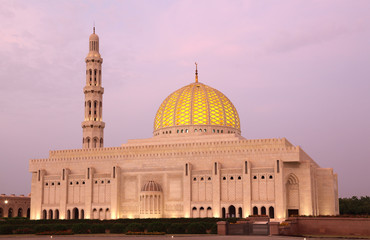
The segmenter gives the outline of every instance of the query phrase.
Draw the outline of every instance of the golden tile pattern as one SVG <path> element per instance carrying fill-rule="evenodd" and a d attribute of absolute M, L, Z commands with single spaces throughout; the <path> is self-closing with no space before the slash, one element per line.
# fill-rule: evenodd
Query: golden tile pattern
<path fill-rule="evenodd" d="M 195 125 L 204 125 L 209 124 L 208 117 L 208 112 L 209 114 L 207 100 L 205 91 L 204 90 L 201 85 L 202 84 L 197 84 L 193 86 L 192 116 L 192 124 Z"/>
<path fill-rule="evenodd" d="M 165 99 L 160 106 L 157 112 L 154 123 L 154 130 L 166 127 L 185 125 L 206 125 L 229 126 L 240 130 L 240 122 L 238 114 L 235 108 L 229 99 L 219 91 L 201 83 L 192 83 L 174 92 Z"/>

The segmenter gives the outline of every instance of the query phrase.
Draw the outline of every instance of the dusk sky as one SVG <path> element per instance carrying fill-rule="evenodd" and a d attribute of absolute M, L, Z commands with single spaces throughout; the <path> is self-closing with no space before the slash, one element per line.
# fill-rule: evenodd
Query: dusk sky
<path fill-rule="evenodd" d="M 82 132 L 85 74 L 85 58 L 88 52 L 88 39 L 94 23 L 100 39 L 100 52 L 103 58 L 102 84 L 105 89 L 103 100 L 103 119 L 105 124 L 105 147 L 119 146 L 129 139 L 148 138 L 152 136 L 154 117 L 161 102 L 172 92 L 194 81 L 194 61 L 198 61 L 199 81 L 221 91 L 233 102 L 240 116 L 242 134 L 246 139 L 279 138 L 286 137 L 292 144 L 301 146 L 321 167 L 332 168 L 338 175 L 340 197 L 370 195 L 370 0 L 290 0 L 221 1 L 215 0 L 179 1 L 167 0 L 145 1 L 12 1 L 0 1 L 0 124 L 1 128 L 0 149 L 0 194 L 29 194 L 31 189 L 31 175 L 28 171 L 29 159 L 47 158 L 50 150 L 82 148 Z"/>

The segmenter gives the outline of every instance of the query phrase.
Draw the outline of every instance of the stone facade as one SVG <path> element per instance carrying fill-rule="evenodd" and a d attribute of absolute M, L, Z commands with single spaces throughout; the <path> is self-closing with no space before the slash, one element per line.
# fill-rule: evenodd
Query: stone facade
<path fill-rule="evenodd" d="M 196 82 L 182 88 L 167 97 L 160 107 L 155 118 L 153 138 L 131 140 L 119 147 L 104 148 L 100 145 L 88 145 L 84 140 L 82 149 L 50 151 L 49 158 L 30 160 L 29 170 L 32 174 L 31 219 L 52 218 L 68 219 L 75 218 L 102 219 L 131 218 L 218 217 L 246 217 L 250 215 L 267 215 L 276 220 L 285 218 L 289 215 L 339 215 L 337 177 L 332 169 L 320 168 L 299 146 L 295 146 L 286 139 L 263 139 L 249 140 L 241 136 L 239 117 L 234 106 L 222 93 L 206 85 L 199 83 L 196 75 Z M 88 136 L 84 127 L 84 138 L 88 137 L 102 139 L 103 127 L 94 136 Z M 104 126 L 101 116 L 97 119 L 93 118 L 93 126 Z M 89 112 L 85 107 L 85 117 Z M 102 113 L 100 108 L 98 116 Z"/>
<path fill-rule="evenodd" d="M 15 217 L 25 217 L 29 218 L 30 216 L 30 198 L 31 197 L 22 195 L 18 196 L 14 195 L 15 194 L 9 195 L 1 194 L 0 197 L 0 218 L 5 217 L 5 218 L 10 217 L 8 218 Z"/>

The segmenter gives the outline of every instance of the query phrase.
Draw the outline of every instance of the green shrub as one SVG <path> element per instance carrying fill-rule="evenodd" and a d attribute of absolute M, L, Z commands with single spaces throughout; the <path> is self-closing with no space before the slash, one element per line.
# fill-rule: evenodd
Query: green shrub
<path fill-rule="evenodd" d="M 175 234 L 184 234 L 186 230 L 186 224 L 180 223 L 172 223 L 169 227 L 168 229 L 168 233 Z"/>
<path fill-rule="evenodd" d="M 41 225 L 37 225 L 34 229 L 35 229 L 35 233 L 39 233 L 52 231 L 51 230 L 51 225 L 49 224 L 39 224 Z"/>
<path fill-rule="evenodd" d="M 206 229 L 205 225 L 201 222 L 196 223 L 195 221 L 194 223 L 190 223 L 187 228 L 187 232 L 190 234 L 204 234 L 206 233 Z"/>
<path fill-rule="evenodd" d="M 18 228 L 15 230 L 14 231 L 15 234 L 34 234 L 35 232 L 36 231 L 32 228 L 28 227 L 22 227 Z"/>
<path fill-rule="evenodd" d="M 102 224 L 92 224 L 90 229 L 91 231 L 91 233 L 105 233 L 105 229 L 106 229 L 104 225 Z"/>
<path fill-rule="evenodd" d="M 125 233 L 125 225 L 120 223 L 115 223 L 115 225 L 114 223 L 110 229 L 110 232 L 113 233 Z"/>
<path fill-rule="evenodd" d="M 84 234 L 89 233 L 90 225 L 91 224 L 83 223 L 78 223 L 72 226 L 72 232 L 76 234 Z"/>
<path fill-rule="evenodd" d="M 67 225 L 63 224 L 52 224 L 54 225 L 50 225 L 51 230 L 56 231 L 65 231 L 69 229 L 70 229 L 72 228 Z"/>
<path fill-rule="evenodd" d="M 217 224 L 215 223 L 213 223 L 211 228 L 210 229 L 210 233 L 213 234 L 217 234 L 218 233 L 217 228 Z"/>
<path fill-rule="evenodd" d="M 126 228 L 126 232 L 143 232 L 144 230 L 144 228 L 142 224 L 138 223 L 130 223 Z"/>
<path fill-rule="evenodd" d="M 10 225 L 4 225 L 0 226 L 0 234 L 12 234 L 13 227 Z"/>
<path fill-rule="evenodd" d="M 148 232 L 166 232 L 166 225 L 164 223 L 160 222 L 151 222 L 153 223 L 149 223 L 147 227 Z"/>

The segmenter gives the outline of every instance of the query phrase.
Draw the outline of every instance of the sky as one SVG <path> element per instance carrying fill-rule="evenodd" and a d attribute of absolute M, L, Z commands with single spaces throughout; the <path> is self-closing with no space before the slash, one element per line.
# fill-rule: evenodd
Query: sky
<path fill-rule="evenodd" d="M 370 196 L 370 0 L 258 0 L 252 1 L 222 0 L 90 1 L 20 1 L 0 0 L 0 161 L 0 194 L 30 194 L 31 175 L 28 171 L 29 159 L 47 158 L 50 150 L 82 148 L 83 90 L 85 82 L 85 58 L 88 52 L 88 39 L 94 24 L 100 39 L 100 52 L 103 58 L 102 84 L 105 89 L 103 99 L 103 119 L 105 123 L 105 147 L 119 146 L 129 139 L 148 138 L 152 136 L 155 113 L 163 100 L 172 92 L 194 81 L 194 61 L 198 62 L 199 81 L 221 91 L 232 101 L 240 116 L 242 135 L 248 139 L 277 138 L 286 137 L 292 144 L 301 146 L 322 168 L 332 168 L 338 175 L 339 197 Z"/>

